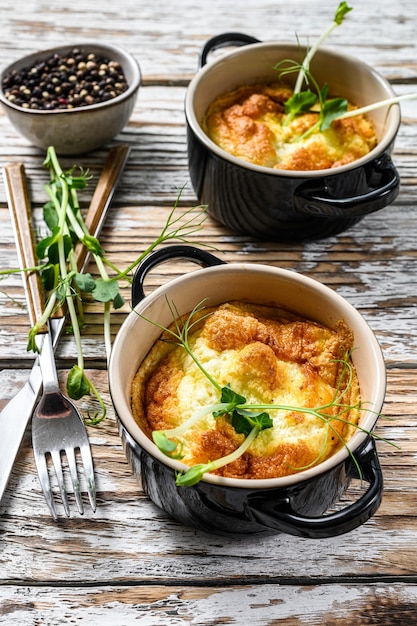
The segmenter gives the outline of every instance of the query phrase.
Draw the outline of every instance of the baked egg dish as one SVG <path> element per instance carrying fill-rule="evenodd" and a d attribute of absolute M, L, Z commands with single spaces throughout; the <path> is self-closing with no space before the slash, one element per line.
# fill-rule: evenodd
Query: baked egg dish
<path fill-rule="evenodd" d="M 172 339 L 172 335 L 165 331 L 142 362 L 133 380 L 131 392 L 132 411 L 136 421 L 150 439 L 155 432 L 164 432 L 166 436 L 196 415 L 202 415 L 179 435 L 172 438 L 181 454 L 181 461 L 189 467 L 208 463 L 230 454 L 242 445 L 246 435 L 236 430 L 231 413 L 220 414 L 205 408 L 218 406 L 220 401 L 219 387 L 228 387 L 244 398 L 249 414 L 257 406 L 268 413 L 270 426 L 261 430 L 242 455 L 212 472 L 227 477 L 248 479 L 261 479 L 287 476 L 322 462 L 348 443 L 359 421 L 360 407 L 360 392 L 358 379 L 349 355 L 353 347 L 353 333 L 342 319 L 331 329 L 276 307 L 233 301 L 211 308 L 203 308 L 193 317 L 187 339 L 188 350 Z M 186 316 L 176 322 L 176 328 L 187 320 Z"/>
<path fill-rule="evenodd" d="M 285 112 L 285 103 L 294 94 L 292 89 L 279 83 L 261 84 L 241 86 L 216 98 L 209 107 L 202 122 L 202 128 L 211 140 L 229 154 L 257 165 L 282 170 L 310 171 L 337 167 L 350 163 L 367 154 L 377 145 L 377 137 L 371 120 L 362 114 L 344 119 L 335 119 L 327 130 L 316 129 L 308 133 L 318 120 L 317 112 L 310 111 L 298 115 L 290 119 Z M 358 108 L 352 103 L 348 103 L 348 111 Z"/>

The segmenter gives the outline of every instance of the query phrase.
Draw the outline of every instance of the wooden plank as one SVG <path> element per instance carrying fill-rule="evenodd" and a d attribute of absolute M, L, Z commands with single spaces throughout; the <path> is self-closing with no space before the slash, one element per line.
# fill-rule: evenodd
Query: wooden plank
<path fill-rule="evenodd" d="M 6 37 L 0 51 L 1 66 L 39 48 L 40 40 L 43 48 L 61 45 L 64 31 L 66 41 L 109 41 L 123 46 L 136 57 L 141 66 L 145 81 L 163 83 L 182 81 L 194 74 L 200 49 L 208 38 L 220 32 L 235 31 L 247 32 L 262 40 L 295 41 L 297 35 L 302 43 L 319 37 L 333 17 L 333 8 L 317 0 L 303 0 L 291 4 L 291 11 L 283 0 L 265 0 L 262 4 L 237 0 L 231 5 L 225 5 L 224 0 L 212 0 L 210 5 L 202 5 L 194 0 L 179 0 L 171 9 L 161 0 L 139 7 L 134 0 L 124 0 L 121 5 L 113 5 L 107 0 L 100 6 L 100 18 L 81 0 L 72 0 L 70 10 L 60 2 L 56 2 L 45 10 L 40 2 L 35 2 L 29 13 L 18 15 L 11 3 L 1 0 L 3 32 L 11 33 Z M 388 76 L 404 75 L 415 79 L 415 38 L 414 5 L 411 0 L 398 0 L 394 3 L 381 2 L 370 20 L 367 3 L 355 3 L 354 11 L 328 42 L 377 66 Z M 386 30 L 386 24 L 393 24 L 390 34 Z M 389 46 L 386 41 L 395 33 Z"/>
<path fill-rule="evenodd" d="M 0 624 L 7 624 L 18 620 L 19 626 L 31 626 L 35 623 L 53 626 L 70 622 L 92 626 L 115 624 L 126 626 L 135 623 L 156 626 L 214 625 L 227 624 L 241 625 L 246 624 L 276 626 L 283 623 L 287 626 L 349 626 L 353 623 L 380 626 L 393 626 L 397 624 L 413 624 L 417 602 L 417 590 L 414 585 L 381 583 L 364 585 L 340 584 L 313 586 L 284 586 L 273 584 L 220 587 L 211 588 L 189 585 L 157 586 L 108 586 L 76 589 L 26 586 L 0 589 Z"/>
<path fill-rule="evenodd" d="M 235 234 L 209 219 L 194 242 L 214 245 L 222 259 L 280 266 L 312 276 L 338 291 L 359 309 L 378 336 L 387 364 L 387 393 L 383 416 L 377 421 L 376 434 L 399 445 L 400 449 L 380 441 L 377 446 L 385 481 L 383 502 L 375 517 L 348 535 L 316 541 L 283 535 L 221 537 L 182 527 L 149 501 L 129 467 L 122 448 L 108 388 L 100 304 L 89 301 L 83 338 L 88 371 L 104 399 L 109 415 L 99 427 L 89 429 L 97 475 L 98 509 L 94 515 L 88 506 L 82 519 L 75 511 L 70 519 L 51 520 L 37 480 L 28 427 L 4 500 L 0 503 L 0 624 L 53 625 L 68 623 L 169 626 L 207 624 L 302 625 L 413 624 L 417 602 L 416 512 L 417 502 L 414 471 L 417 447 L 414 424 L 417 400 L 416 239 L 417 174 L 416 169 L 417 105 L 415 101 L 402 104 L 402 122 L 392 155 L 401 177 L 401 192 L 393 205 L 368 217 L 344 234 L 317 242 L 290 244 L 254 241 L 250 236 Z M 197 58 L 202 45 L 210 36 L 230 30 L 248 32 L 264 40 L 315 40 L 331 17 L 329 7 L 319 0 L 298 0 L 290 6 L 282 0 L 197 3 L 193 0 L 142 4 L 129 0 L 117 4 L 103 0 L 97 14 L 81 0 L 46 4 L 33 0 L 21 14 L 7 0 L 0 0 L 2 31 L 0 67 L 30 51 L 76 39 L 109 41 L 127 48 L 139 60 L 144 80 L 129 124 L 117 139 L 132 144 L 132 152 L 102 235 L 103 246 L 112 262 L 124 268 L 157 237 L 180 187 L 186 184 L 181 201 L 181 211 L 198 203 L 188 176 L 184 102 L 187 85 L 197 70 Z M 355 3 L 354 12 L 327 42 L 377 67 L 399 94 L 417 91 L 414 2 L 381 0 L 371 16 L 369 3 Z M 0 410 L 25 381 L 34 356 L 26 351 L 28 323 L 20 275 L 2 279 L 0 292 Z M 0 111 L 0 163 L 24 161 L 39 237 L 43 231 L 41 211 L 47 174 L 42 167 L 44 154 L 18 135 Z M 0 180 L 0 269 L 18 266 L 3 185 Z M 61 384 L 76 357 L 72 336 L 64 336 L 58 351 Z M 149 290 L 191 268 L 176 262 L 148 275 Z M 81 164 L 97 177 L 107 154 L 107 146 L 83 157 Z M 112 316 L 115 335 L 129 310 L 130 288 L 122 287 L 128 304 Z M 353 485 L 343 503 L 357 496 L 357 485 Z M 85 414 L 91 406 L 87 398 L 78 403 Z M 86 208 L 94 185 L 81 199 Z M 69 168 L 75 163 L 72 156 L 63 161 Z"/>

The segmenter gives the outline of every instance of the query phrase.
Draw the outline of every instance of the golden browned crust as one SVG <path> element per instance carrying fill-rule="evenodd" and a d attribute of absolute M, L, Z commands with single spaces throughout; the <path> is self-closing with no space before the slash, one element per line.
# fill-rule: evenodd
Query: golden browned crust
<path fill-rule="evenodd" d="M 273 428 L 263 430 L 242 457 L 217 471 L 220 475 L 242 478 L 267 478 L 288 475 L 325 459 L 342 446 L 341 439 L 348 440 L 355 427 L 333 419 L 329 428 L 325 420 L 288 407 L 314 408 L 332 403 L 341 375 L 344 359 L 352 348 L 353 334 L 343 321 L 339 321 L 333 330 L 275 308 L 232 302 L 211 310 L 211 315 L 205 318 L 200 328 L 190 336 L 192 352 L 220 386 L 230 385 L 233 390 L 244 395 L 251 404 L 278 404 L 285 408 L 268 411 L 274 422 Z M 181 347 L 158 342 L 149 353 L 137 373 L 132 386 L 132 408 L 135 418 L 150 437 L 153 430 L 168 430 L 178 426 L 203 407 L 219 402 L 219 393 Z M 236 433 L 227 415 L 214 419 L 210 413 L 177 439 L 183 444 L 184 462 L 188 465 L 210 462 L 235 450 L 244 441 L 244 435 Z M 359 385 L 354 371 L 353 379 L 343 399 L 344 404 L 356 405 L 359 401 Z M 354 409 L 342 417 L 354 424 L 358 421 L 358 410 Z M 331 406 L 324 411 L 328 416 L 335 415 L 335 408 Z"/>
<path fill-rule="evenodd" d="M 303 140 L 297 139 L 317 122 L 317 114 L 309 112 L 298 116 L 288 124 L 284 110 L 286 100 L 292 95 L 292 90 L 279 84 L 258 84 L 242 86 L 217 98 L 210 106 L 203 121 L 203 129 L 213 141 L 228 153 L 258 165 L 279 169 L 311 171 L 337 167 L 351 162 L 365 155 L 378 143 L 373 126 L 369 119 L 362 115 L 334 121 L 329 129 L 321 132 L 317 130 Z M 351 103 L 349 109 L 355 108 Z"/>

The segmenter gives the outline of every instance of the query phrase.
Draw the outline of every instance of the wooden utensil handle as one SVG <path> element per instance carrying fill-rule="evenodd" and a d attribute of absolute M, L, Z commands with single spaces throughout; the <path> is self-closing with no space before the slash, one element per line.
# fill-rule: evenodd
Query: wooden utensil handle
<path fill-rule="evenodd" d="M 94 236 L 98 236 L 102 226 L 107 210 L 115 191 L 120 176 L 123 170 L 131 148 L 128 144 L 121 144 L 110 149 L 110 150 L 85 217 L 85 223 L 90 234 Z M 86 266 L 88 259 L 88 251 L 81 243 L 77 243 L 75 247 L 75 252 L 77 260 L 77 265 L 79 270 Z"/>
<path fill-rule="evenodd" d="M 17 163 L 4 166 L 4 171 L 10 212 L 14 229 L 18 255 L 21 269 L 35 268 L 39 263 L 35 254 L 35 244 L 29 199 L 23 163 Z M 44 296 L 39 271 L 24 271 L 22 275 L 28 306 L 31 325 L 35 325 L 42 315 L 44 310 Z M 39 331 L 46 332 L 46 326 Z"/>
<path fill-rule="evenodd" d="M 35 243 L 30 204 L 23 163 L 8 164 L 3 168 L 8 198 L 8 202 L 15 232 L 20 265 L 21 269 L 34 268 L 39 264 L 35 252 Z M 109 153 L 85 217 L 86 226 L 92 235 L 98 236 L 107 211 L 130 151 L 130 147 L 125 143 L 110 149 Z M 32 326 L 38 321 L 44 310 L 44 296 L 39 271 L 23 272 L 23 277 L 29 311 L 30 319 Z M 84 269 L 88 260 L 88 250 L 79 242 L 75 248 L 75 253 L 78 270 Z M 55 316 L 61 316 L 65 313 L 61 309 Z M 44 326 L 39 332 L 46 332 L 48 327 Z"/>

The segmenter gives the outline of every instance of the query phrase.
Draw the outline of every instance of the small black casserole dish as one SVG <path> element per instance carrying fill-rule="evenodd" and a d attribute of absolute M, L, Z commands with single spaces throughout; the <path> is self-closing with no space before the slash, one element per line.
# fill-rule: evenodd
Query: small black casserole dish
<path fill-rule="evenodd" d="M 252 37 L 238 33 L 225 33 L 209 40 L 201 52 L 200 69 L 189 84 L 185 101 L 189 167 L 192 184 L 200 202 L 208 205 L 208 212 L 219 222 L 235 231 L 259 238 L 280 241 L 297 241 L 318 239 L 342 232 L 372 212 L 379 211 L 393 202 L 399 191 L 400 179 L 390 157 L 400 122 L 400 110 L 397 104 L 380 108 L 369 113 L 377 135 L 378 145 L 365 156 L 346 165 L 323 170 L 309 171 L 289 171 L 260 166 L 235 157 L 219 147 L 207 136 L 202 126 L 203 119 L 210 104 L 218 96 L 239 86 L 261 82 L 277 82 L 278 72 L 272 68 L 283 59 L 302 59 L 305 53 L 298 45 L 274 42 L 262 43 Z M 311 71 L 319 85 L 328 84 L 330 94 L 346 98 L 360 107 L 396 96 L 389 83 L 371 67 L 357 59 L 331 49 L 323 48 L 317 51 L 311 63 Z M 224 46 L 238 46 L 238 49 L 207 62 L 211 51 Z M 288 76 L 288 82 L 293 86 L 296 76 Z"/>
<path fill-rule="evenodd" d="M 128 315 L 115 340 L 109 367 L 110 390 L 127 456 L 145 491 L 156 504 L 181 523 L 207 531 L 222 534 L 280 532 L 315 538 L 339 535 L 360 526 L 378 510 L 382 495 L 383 482 L 374 440 L 370 433 L 374 427 L 385 397 L 385 367 L 381 350 L 373 332 L 357 310 L 333 290 L 312 279 L 291 271 L 262 265 L 235 263 L 225 264 L 213 255 L 190 246 L 171 246 L 149 256 L 137 270 L 132 291 L 134 310 Z M 173 320 L 166 300 L 174 303 L 180 315 L 188 313 L 206 297 L 210 306 L 233 300 L 280 306 L 332 328 L 338 319 L 343 319 L 354 333 L 353 361 L 359 378 L 362 399 L 369 410 L 364 412 L 361 425 L 367 432 L 357 429 L 349 443 L 349 450 L 342 448 L 327 460 L 311 468 L 292 475 L 279 478 L 246 480 L 217 476 L 207 472 L 195 486 L 181 487 L 176 485 L 176 472 L 186 469 L 180 461 L 165 456 L 139 427 L 132 414 L 131 401 L 132 380 L 139 366 L 160 334 L 160 330 L 137 313 L 166 327 Z M 204 266 L 171 281 L 145 297 L 143 283 L 150 268 L 173 258 L 187 258 Z M 357 500 L 343 509 L 329 514 L 328 509 L 339 500 L 352 478 L 358 477 L 358 466 L 363 478 L 363 490 Z"/>

